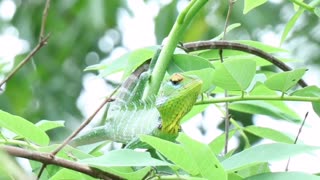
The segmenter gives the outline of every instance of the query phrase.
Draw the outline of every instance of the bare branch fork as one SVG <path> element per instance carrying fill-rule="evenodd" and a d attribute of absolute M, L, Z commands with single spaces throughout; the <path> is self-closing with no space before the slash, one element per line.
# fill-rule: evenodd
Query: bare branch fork
<path fill-rule="evenodd" d="M 18 71 L 33 57 L 43 46 L 47 44 L 48 38 L 51 36 L 49 35 L 48 35 L 41 39 L 41 40 L 36 46 L 22 61 L 9 73 L 5 79 L 1 81 L 0 85 L 0 89 L 1 88 L 3 84 L 4 84 L 12 78 L 14 74 Z"/>
<path fill-rule="evenodd" d="M 42 18 L 41 28 L 39 37 L 39 41 L 35 48 L 14 68 L 8 75 L 5 79 L 0 82 L 0 90 L 3 85 L 4 84 L 12 78 L 14 74 L 24 66 L 44 45 L 46 45 L 48 40 L 50 36 L 50 34 L 49 34 L 45 36 L 45 28 L 48 12 L 48 11 L 50 4 L 50 0 L 47 0 L 46 3 L 43 13 Z"/>

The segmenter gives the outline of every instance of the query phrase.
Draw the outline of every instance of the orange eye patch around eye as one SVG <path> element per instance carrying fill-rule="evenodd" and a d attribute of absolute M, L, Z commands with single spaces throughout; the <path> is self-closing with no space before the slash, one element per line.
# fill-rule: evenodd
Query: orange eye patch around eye
<path fill-rule="evenodd" d="M 170 80 L 173 84 L 177 84 L 183 80 L 183 76 L 181 74 L 177 73 L 176 73 L 172 75 L 170 79 Z"/>

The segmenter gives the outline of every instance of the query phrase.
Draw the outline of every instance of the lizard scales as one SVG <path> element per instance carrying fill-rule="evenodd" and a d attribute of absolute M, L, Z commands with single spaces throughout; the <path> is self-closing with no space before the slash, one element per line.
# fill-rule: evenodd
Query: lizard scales
<path fill-rule="evenodd" d="M 178 134 L 180 127 L 180 120 L 186 113 L 190 111 L 200 92 L 202 84 L 202 81 L 198 78 L 194 76 L 179 74 L 173 74 L 168 81 L 165 81 L 162 85 L 158 97 L 150 97 L 146 100 L 143 101 L 139 98 L 142 93 L 134 90 L 137 85 L 133 81 L 139 81 L 141 75 L 147 68 L 146 63 L 135 70 L 123 84 L 120 88 L 121 91 L 115 101 L 111 103 L 108 112 L 108 117 L 104 126 L 97 127 L 92 129 L 84 135 L 73 140 L 72 145 L 76 146 L 93 143 L 105 140 L 110 140 L 126 144 L 137 138 L 139 134 L 149 134 L 166 138 L 166 136 L 170 138 Z M 134 95 L 139 97 L 132 97 L 131 91 L 135 91 Z M 126 102 L 130 99 L 129 103 Z"/>

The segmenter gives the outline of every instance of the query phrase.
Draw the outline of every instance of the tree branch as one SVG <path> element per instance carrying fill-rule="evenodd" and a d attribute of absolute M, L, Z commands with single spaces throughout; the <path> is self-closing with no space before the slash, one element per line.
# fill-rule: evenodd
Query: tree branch
<path fill-rule="evenodd" d="M 82 129 L 88 125 L 99 111 L 103 108 L 103 106 L 109 102 L 113 101 L 112 96 L 115 94 L 116 90 L 114 90 L 114 91 L 110 96 L 110 97 L 106 98 L 90 117 L 81 124 L 80 127 L 75 130 L 62 144 L 51 153 L 53 156 L 55 155 L 64 147 L 76 136 L 80 133 Z"/>
<path fill-rule="evenodd" d="M 41 42 L 43 40 L 45 32 L 46 20 L 47 20 L 48 10 L 50 6 L 50 0 L 47 0 L 45 6 L 44 10 L 43 11 L 41 26 L 41 28 L 39 38 L 39 42 Z"/>
<path fill-rule="evenodd" d="M 102 108 L 106 103 L 113 101 L 113 99 L 111 98 L 115 93 L 117 89 L 115 89 L 111 95 L 103 101 L 103 102 L 95 111 L 90 117 L 81 124 L 79 128 L 78 128 L 68 137 L 64 141 L 61 145 L 57 147 L 54 151 L 50 153 L 51 158 L 54 159 L 56 154 L 63 148 L 76 136 L 81 132 L 81 130 L 89 124 L 95 116 Z M 41 175 L 47 164 L 44 163 L 41 168 L 38 175 L 38 177 L 39 179 Z"/>
<path fill-rule="evenodd" d="M 226 41 L 197 41 L 199 42 L 195 42 L 185 43 L 183 45 L 183 49 L 187 52 L 197 51 L 201 50 L 210 49 L 228 49 L 241 51 L 249 53 L 257 56 L 263 58 L 284 71 L 288 71 L 292 70 L 291 68 L 281 61 L 275 57 L 268 53 L 257 48 L 250 46 L 234 42 Z M 308 86 L 306 82 L 303 79 L 299 80 L 299 86 L 304 87 Z"/>
<path fill-rule="evenodd" d="M 39 41 L 36 47 L 28 54 L 26 58 L 21 61 L 9 74 L 0 84 L 0 91 L 2 86 L 2 85 L 12 78 L 15 73 L 20 69 L 22 68 L 22 66 L 28 62 L 43 46 L 47 44 L 48 39 L 50 35 L 45 36 L 44 34 L 45 32 L 46 21 L 49 7 L 50 5 L 50 0 L 47 0 L 46 3 L 45 7 L 43 11 L 42 19 L 41 28 L 39 36 Z"/>
<path fill-rule="evenodd" d="M 20 148 L 11 146 L 7 146 L 5 145 L 0 147 L 0 149 L 5 151 L 9 154 L 13 156 L 25 158 L 31 160 L 37 161 L 46 164 L 56 165 L 62 167 L 86 174 L 95 178 L 105 179 L 107 180 L 118 179 L 122 179 L 121 177 L 105 172 L 102 171 L 98 169 L 92 168 L 86 165 L 71 161 L 56 157 L 52 157 L 52 155 L 48 153 L 42 153 L 34 151 L 27 150 Z"/>
<path fill-rule="evenodd" d="M 300 96 L 289 96 L 271 95 L 255 95 L 245 96 L 239 95 L 241 96 L 232 96 L 221 98 L 217 98 L 199 101 L 195 103 L 195 105 L 206 104 L 211 104 L 228 102 L 245 101 L 254 101 L 258 100 L 277 101 L 288 101 L 307 102 L 320 102 L 320 98 L 318 97 Z"/>

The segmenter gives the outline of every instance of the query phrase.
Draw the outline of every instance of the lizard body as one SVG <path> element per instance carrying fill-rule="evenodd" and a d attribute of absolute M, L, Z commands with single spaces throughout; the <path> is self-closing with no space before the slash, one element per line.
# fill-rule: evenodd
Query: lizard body
<path fill-rule="evenodd" d="M 177 135 L 180 128 L 180 120 L 186 113 L 190 111 L 200 92 L 202 83 L 200 79 L 194 76 L 179 74 L 173 74 L 170 79 L 162 84 L 158 98 L 152 97 L 144 101 L 139 100 L 139 99 L 125 103 L 127 96 L 120 93 L 117 99 L 111 103 L 108 112 L 108 116 L 105 125 L 91 129 L 88 133 L 73 140 L 72 145 L 76 146 L 93 143 L 105 140 L 110 140 L 126 144 L 137 138 L 139 134 L 149 134 L 166 138 L 167 135 L 169 139 Z M 138 77 L 130 77 L 122 84 L 127 85 L 132 85 L 131 81 Z M 141 74 L 136 72 L 141 70 L 141 65 L 132 75 L 136 76 Z M 135 92 L 135 95 L 140 95 L 140 92 Z M 126 90 L 124 94 L 128 94 Z"/>

